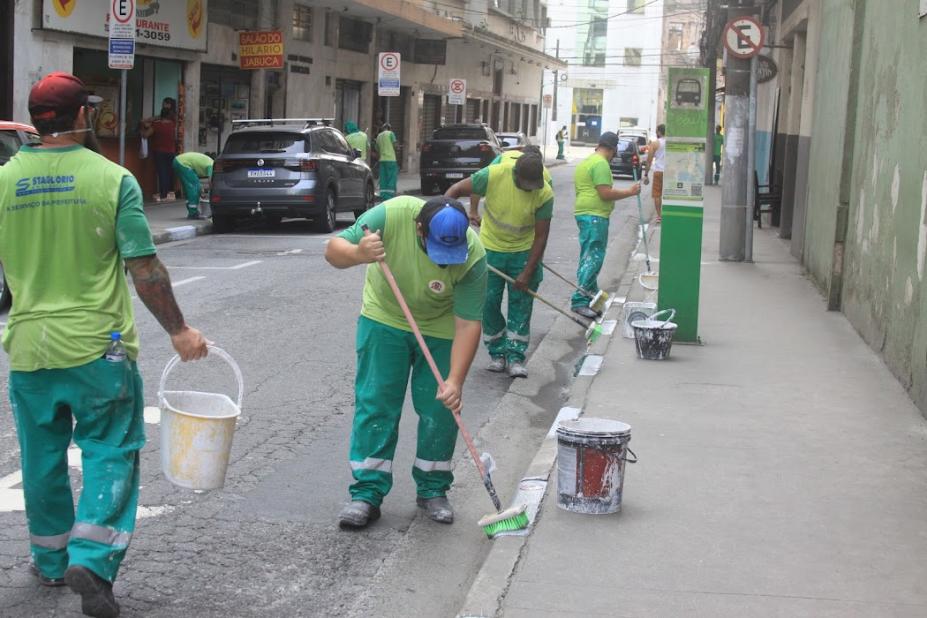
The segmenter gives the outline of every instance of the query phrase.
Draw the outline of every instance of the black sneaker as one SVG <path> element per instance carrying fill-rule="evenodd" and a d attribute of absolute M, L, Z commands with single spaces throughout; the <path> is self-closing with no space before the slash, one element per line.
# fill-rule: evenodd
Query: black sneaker
<path fill-rule="evenodd" d="M 38 579 L 40 584 L 47 587 L 62 587 L 66 585 L 66 583 L 63 577 L 59 578 L 54 578 L 48 577 L 41 573 L 41 572 L 34 563 L 30 565 L 30 570 L 34 576 Z"/>
<path fill-rule="evenodd" d="M 120 613 L 120 608 L 113 595 L 111 583 L 101 578 L 88 568 L 78 565 L 72 565 L 66 571 L 64 580 L 71 589 L 82 597 L 82 610 L 85 615 L 97 618 L 117 618 Z"/>
<path fill-rule="evenodd" d="M 339 515 L 339 527 L 343 530 L 352 530 L 361 529 L 380 518 L 381 514 L 379 507 L 374 506 L 366 502 L 360 501 L 352 501 L 346 505 L 341 511 Z"/>

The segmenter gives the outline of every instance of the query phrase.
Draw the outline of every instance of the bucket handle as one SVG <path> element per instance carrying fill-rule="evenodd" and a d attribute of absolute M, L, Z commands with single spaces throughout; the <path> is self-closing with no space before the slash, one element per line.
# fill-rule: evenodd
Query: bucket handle
<path fill-rule="evenodd" d="M 638 462 L 639 460 L 637 455 L 629 448 L 631 447 L 626 447 L 626 449 L 633 457 L 633 459 L 629 459 L 627 456 L 620 458 L 625 462 L 633 464 Z"/>
<path fill-rule="evenodd" d="M 661 329 L 668 323 L 672 321 L 676 314 L 676 310 L 671 308 L 669 309 L 661 310 L 651 315 L 649 319 L 656 322 L 656 317 L 668 313 L 669 317 L 661 324 L 659 328 Z"/>
<path fill-rule="evenodd" d="M 244 391 L 244 386 L 242 374 L 239 366 L 235 360 L 224 350 L 214 345 L 208 345 L 209 352 L 214 354 L 223 360 L 230 366 L 234 373 L 238 387 L 236 406 L 241 409 Z M 162 374 L 159 386 L 158 394 L 159 400 L 162 404 L 165 400 L 164 395 L 165 388 L 168 376 L 181 361 L 180 356 L 175 354 L 168 362 Z"/>

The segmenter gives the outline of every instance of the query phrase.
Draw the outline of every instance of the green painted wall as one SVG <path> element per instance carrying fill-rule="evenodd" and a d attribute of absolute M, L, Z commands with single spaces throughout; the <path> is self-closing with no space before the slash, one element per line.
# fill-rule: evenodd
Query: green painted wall
<path fill-rule="evenodd" d="M 812 277 L 825 288 L 830 271 L 836 201 L 842 155 L 848 57 L 852 40 L 852 6 L 864 12 L 859 73 L 858 104 L 851 182 L 842 310 L 864 339 L 879 353 L 922 410 L 927 411 L 927 270 L 924 259 L 927 252 L 927 108 L 927 19 L 918 19 L 918 0 L 899 0 L 890 6 L 879 0 L 825 0 L 822 52 L 818 66 L 819 76 L 815 93 L 815 114 L 805 260 Z"/>

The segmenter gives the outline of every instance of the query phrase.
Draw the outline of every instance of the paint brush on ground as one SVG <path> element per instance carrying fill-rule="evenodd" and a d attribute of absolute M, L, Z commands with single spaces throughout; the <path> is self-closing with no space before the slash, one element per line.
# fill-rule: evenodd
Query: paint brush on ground
<path fill-rule="evenodd" d="M 604 312 L 608 305 L 608 301 L 610 297 L 608 293 L 601 289 L 593 294 L 582 288 L 575 283 L 559 273 L 542 261 L 542 266 L 551 273 L 569 285 L 582 295 L 590 299 L 589 307 L 600 314 Z"/>
<path fill-rule="evenodd" d="M 648 230 L 644 219 L 642 205 L 642 201 L 639 192 L 636 196 L 639 215 L 640 227 L 645 250 L 646 264 L 648 273 L 652 272 L 649 250 L 648 239 Z M 632 171 L 632 175 L 636 183 L 637 179 L 638 181 L 636 167 Z"/>
<path fill-rule="evenodd" d="M 506 530 L 516 530 L 526 528 L 529 522 L 526 510 L 526 505 L 514 506 L 506 510 L 502 510 L 502 505 L 491 479 L 490 470 L 483 462 L 476 450 L 473 440 L 458 413 L 450 412 L 467 447 L 497 513 L 488 515 L 481 519 L 479 524 L 490 538 L 497 533 Z M 386 261 L 382 259 L 379 264 L 388 283 L 401 308 L 440 389 L 445 388 L 445 383 L 415 320 Z M 367 226 L 363 226 L 364 232 L 368 232 Z"/>
<path fill-rule="evenodd" d="M 568 318 L 585 329 L 585 337 L 588 343 L 594 343 L 602 334 L 602 329 L 601 324 L 594 320 L 588 323 L 578 317 L 571 314 L 529 288 L 524 290 L 533 297 L 539 300 Z M 489 270 L 511 284 L 515 285 L 515 280 L 508 275 L 500 271 L 491 265 L 486 265 Z"/>

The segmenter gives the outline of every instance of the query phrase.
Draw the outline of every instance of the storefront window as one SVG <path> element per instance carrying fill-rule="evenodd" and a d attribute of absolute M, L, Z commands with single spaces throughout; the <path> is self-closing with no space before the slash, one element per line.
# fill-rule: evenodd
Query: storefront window
<path fill-rule="evenodd" d="M 106 52 L 75 48 L 74 53 L 74 74 L 83 80 L 92 93 L 102 97 L 103 101 L 99 104 L 96 122 L 97 135 L 102 138 L 118 138 L 119 134 L 120 86 L 120 71 L 108 69 Z M 127 72 L 126 133 L 127 137 L 137 137 L 142 116 L 143 88 L 143 70 L 139 68 Z M 141 64 L 141 60 L 136 58 L 138 68 Z"/>

